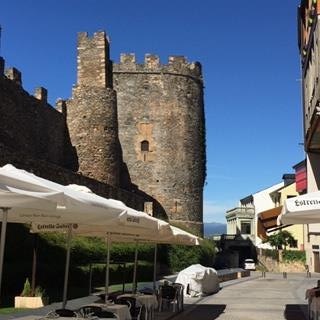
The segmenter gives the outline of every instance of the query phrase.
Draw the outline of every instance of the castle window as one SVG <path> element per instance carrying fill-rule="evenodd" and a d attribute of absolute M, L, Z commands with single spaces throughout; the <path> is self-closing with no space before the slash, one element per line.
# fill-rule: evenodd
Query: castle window
<path fill-rule="evenodd" d="M 144 152 L 148 152 L 149 150 L 149 142 L 145 140 L 141 142 L 141 151 Z"/>

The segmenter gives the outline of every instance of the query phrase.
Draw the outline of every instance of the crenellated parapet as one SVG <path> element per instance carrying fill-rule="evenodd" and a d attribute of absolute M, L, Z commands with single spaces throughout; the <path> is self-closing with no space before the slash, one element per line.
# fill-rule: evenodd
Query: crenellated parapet
<path fill-rule="evenodd" d="M 183 56 L 169 56 L 167 64 L 161 64 L 160 61 L 159 56 L 150 54 L 146 54 L 144 58 L 144 63 L 142 64 L 137 63 L 135 53 L 128 54 L 121 54 L 120 59 L 120 63 L 113 63 L 113 73 L 148 73 L 171 74 L 190 77 L 195 78 L 202 81 L 202 75 L 201 64 L 198 62 L 190 62 Z"/>
<path fill-rule="evenodd" d="M 80 86 L 86 85 L 88 86 L 109 87 L 111 82 L 110 80 L 111 76 L 109 73 L 109 40 L 104 31 L 100 31 L 94 33 L 92 37 L 89 36 L 87 32 L 82 32 L 78 33 L 77 54 L 77 85 Z"/>
<path fill-rule="evenodd" d="M 34 97 L 40 101 L 44 104 L 48 104 L 47 103 L 48 92 L 46 88 L 42 87 L 37 87 L 35 90 Z"/>
<path fill-rule="evenodd" d="M 23 91 L 27 94 L 29 94 L 23 89 L 22 82 L 22 75 L 21 71 L 14 67 L 5 68 L 5 61 L 1 56 L 0 59 L 0 78 L 3 77 L 7 80 L 10 80 L 12 85 L 13 84 L 19 87 Z M 46 88 L 42 87 L 37 87 L 35 89 L 33 97 L 37 99 L 43 105 L 48 105 L 49 107 L 48 100 L 48 92 Z"/>
<path fill-rule="evenodd" d="M 9 79 L 13 81 L 15 83 L 20 86 L 22 86 L 22 76 L 21 72 L 17 69 L 13 67 L 11 68 L 5 69 L 5 76 Z"/>

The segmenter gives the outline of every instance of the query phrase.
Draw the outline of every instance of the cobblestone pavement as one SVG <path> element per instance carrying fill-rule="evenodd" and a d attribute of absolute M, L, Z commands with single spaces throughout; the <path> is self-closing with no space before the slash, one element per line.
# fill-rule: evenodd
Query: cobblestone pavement
<path fill-rule="evenodd" d="M 203 298 L 192 304 L 186 303 L 185 311 L 171 318 L 175 320 L 213 320 L 213 319 L 226 320 L 307 320 L 307 300 L 305 300 L 305 290 L 316 285 L 319 275 L 307 279 L 305 274 L 288 274 L 285 280 L 282 274 L 277 274 L 267 273 L 266 278 L 262 278 L 258 273 L 254 273 L 251 277 L 227 282 L 221 285 L 222 289 L 217 293 Z"/>

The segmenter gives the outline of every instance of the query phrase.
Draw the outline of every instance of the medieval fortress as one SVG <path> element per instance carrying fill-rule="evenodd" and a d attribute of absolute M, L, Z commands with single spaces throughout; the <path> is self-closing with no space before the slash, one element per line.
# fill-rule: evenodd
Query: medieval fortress
<path fill-rule="evenodd" d="M 93 191 L 105 197 L 118 199 L 137 209 L 169 221 L 178 226 L 185 226 L 190 230 L 199 234 L 203 234 L 203 190 L 206 166 L 205 131 L 202 72 L 200 63 L 190 63 L 182 56 L 172 56 L 166 65 L 161 64 L 158 56 L 146 54 L 144 64 L 137 64 L 134 54 L 121 54 L 120 63 L 113 63 L 109 58 L 109 42 L 105 32 L 97 32 L 91 37 L 86 33 L 78 33 L 77 58 L 77 81 L 70 99 L 57 101 L 55 108 L 48 104 L 46 88 L 37 88 L 33 97 L 23 89 L 21 73 L 15 68 L 5 69 L 5 61 L 0 56 L 0 111 L 2 122 L 0 130 L 0 165 L 11 163 L 19 168 L 25 169 L 62 184 L 76 183 L 88 186 Z"/>

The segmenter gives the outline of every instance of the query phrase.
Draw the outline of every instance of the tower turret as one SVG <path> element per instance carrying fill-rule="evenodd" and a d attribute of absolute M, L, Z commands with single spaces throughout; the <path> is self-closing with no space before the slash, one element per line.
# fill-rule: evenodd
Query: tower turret
<path fill-rule="evenodd" d="M 77 84 L 73 89 L 73 94 L 71 99 L 67 101 L 67 118 L 71 139 L 73 144 L 76 148 L 79 161 L 79 171 L 85 175 L 117 187 L 119 183 L 119 162 L 120 148 L 118 138 L 117 104 L 116 93 L 112 88 L 112 74 L 109 72 L 111 64 L 109 57 L 109 42 L 105 32 L 96 32 L 91 39 L 87 33 L 78 33 L 77 60 Z"/>
<path fill-rule="evenodd" d="M 203 234 L 203 191 L 205 176 L 206 153 L 205 146 L 205 127 L 203 93 L 203 83 L 201 65 L 197 62 L 190 62 L 183 56 L 170 56 L 167 64 L 161 64 L 158 56 L 149 54 L 145 56 L 145 60 L 143 64 L 136 63 L 135 54 L 122 54 L 119 64 L 113 64 L 113 73 L 114 87 L 118 95 L 118 111 L 119 137 L 123 153 L 123 161 L 128 165 L 131 181 L 141 190 L 155 199 L 153 203 L 153 214 L 165 214 L 167 219 L 172 223 L 186 226 L 199 234 Z"/>

